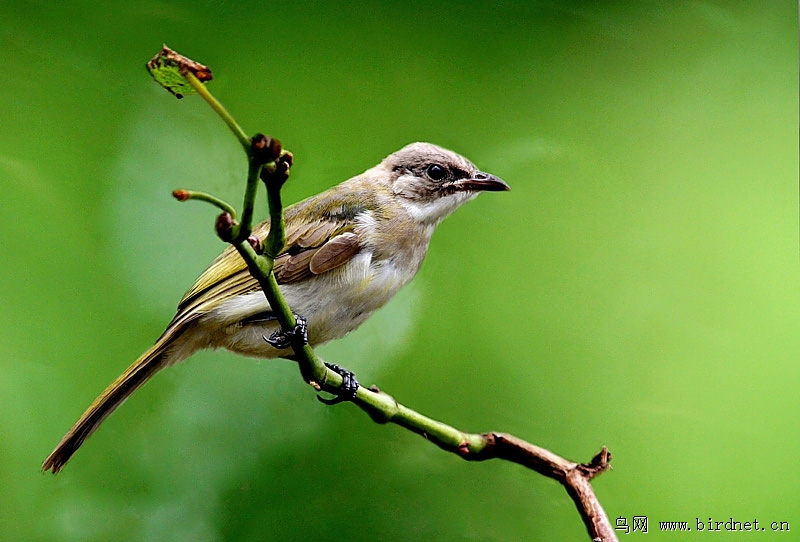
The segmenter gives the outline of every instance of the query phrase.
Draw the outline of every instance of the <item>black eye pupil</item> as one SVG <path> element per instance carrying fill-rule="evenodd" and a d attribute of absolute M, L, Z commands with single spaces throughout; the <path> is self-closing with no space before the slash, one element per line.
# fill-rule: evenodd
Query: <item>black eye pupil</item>
<path fill-rule="evenodd" d="M 438 164 L 431 164 L 427 169 L 427 173 L 430 178 L 437 181 L 443 179 L 446 175 L 446 169 L 442 166 Z"/>

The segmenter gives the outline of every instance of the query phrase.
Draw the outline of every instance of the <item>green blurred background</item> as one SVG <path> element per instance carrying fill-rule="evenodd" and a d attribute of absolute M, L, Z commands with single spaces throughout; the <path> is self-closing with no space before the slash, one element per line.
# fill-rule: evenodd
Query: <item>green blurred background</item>
<path fill-rule="evenodd" d="M 239 203 L 246 164 L 235 140 L 200 98 L 174 99 L 151 82 L 143 65 L 165 43 L 216 70 L 212 89 L 249 132 L 263 131 L 279 137 L 297 158 L 285 199 L 295 202 L 364 170 L 409 141 L 426 140 L 454 149 L 511 184 L 511 193 L 483 195 L 443 223 L 418 278 L 367 325 L 321 352 L 416 409 L 468 431 L 504 430 L 583 462 L 606 444 L 614 455 L 614 470 L 595 480 L 596 491 L 611 518 L 648 516 L 650 538 L 695 540 L 699 533 L 660 535 L 657 521 L 753 520 L 790 522 L 791 532 L 772 535 L 777 540 L 798 539 L 800 420 L 800 258 L 798 254 L 798 16 L 795 1 L 547 2 L 469 4 L 407 1 L 376 3 L 157 2 L 20 2 L 0 7 L 0 123 L 0 197 L 4 214 L 0 271 L 0 528 L 3 540 L 587 540 L 579 515 L 559 484 L 506 462 L 467 463 L 394 426 L 377 426 L 351 404 L 330 408 L 317 402 L 290 362 L 252 360 L 210 351 L 160 374 L 119 410 L 56 477 L 39 473 L 40 463 L 91 400 L 159 335 L 183 292 L 223 246 L 212 233 L 213 209 L 202 204 L 177 204 L 168 195 L 176 187 L 204 189 Z"/>

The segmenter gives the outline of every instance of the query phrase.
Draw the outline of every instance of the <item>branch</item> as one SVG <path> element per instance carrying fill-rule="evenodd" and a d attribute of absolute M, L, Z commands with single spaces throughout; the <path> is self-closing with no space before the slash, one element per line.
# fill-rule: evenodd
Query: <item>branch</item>
<path fill-rule="evenodd" d="M 235 247 L 264 293 L 284 333 L 294 330 L 297 322 L 281 293 L 273 273 L 274 260 L 282 251 L 285 241 L 285 229 L 280 191 L 287 179 L 293 162 L 292 154 L 283 149 L 278 140 L 259 134 L 250 139 L 223 106 L 212 96 L 203 83 L 212 79 L 210 68 L 185 58 L 165 46 L 147 66 L 156 81 L 178 97 L 195 92 L 201 95 L 222 118 L 240 141 L 248 155 L 248 175 L 241 218 L 238 222 L 234 208 L 216 197 L 200 192 L 177 190 L 172 194 L 180 201 L 195 199 L 211 203 L 223 211 L 217 219 L 216 230 L 219 237 Z M 378 423 L 393 423 L 419 434 L 443 449 L 473 462 L 496 458 L 514 462 L 562 483 L 578 509 L 593 541 L 613 541 L 617 539 L 606 514 L 593 492 L 590 480 L 610 468 L 611 453 L 605 447 L 587 464 L 574 463 L 511 435 L 495 432 L 479 434 L 467 433 L 423 415 L 397 402 L 394 398 L 375 387 L 359 387 L 352 401 Z M 304 380 L 316 389 L 335 393 L 343 384 L 342 376 L 328 368 L 305 341 L 295 336 L 291 345 Z M 270 217 L 270 229 L 266 241 L 251 236 L 254 203 L 259 179 L 266 185 Z"/>
<path fill-rule="evenodd" d="M 617 541 L 616 536 L 611 524 L 591 486 L 591 480 L 610 468 L 611 454 L 605 446 L 587 463 L 577 463 L 563 458 L 545 449 L 508 434 L 492 432 L 479 434 L 467 433 L 425 416 L 399 403 L 392 397 L 374 387 L 368 389 L 359 388 L 357 397 L 353 401 L 378 423 L 394 423 L 421 435 L 441 448 L 470 461 L 481 461 L 496 458 L 514 462 L 560 482 L 573 500 L 593 541 Z"/>
<path fill-rule="evenodd" d="M 476 460 L 496 458 L 504 459 L 519 464 L 562 483 L 573 500 L 593 540 L 604 541 L 616 541 L 617 537 L 606 514 L 594 493 L 591 483 L 592 479 L 610 468 L 611 454 L 605 446 L 593 458 L 589 463 L 579 464 L 565 459 L 547 450 L 529 443 L 511 435 L 500 433 L 488 433 L 481 435 L 486 441 L 486 447 L 479 453 L 474 456 L 465 456 L 465 459 Z"/>

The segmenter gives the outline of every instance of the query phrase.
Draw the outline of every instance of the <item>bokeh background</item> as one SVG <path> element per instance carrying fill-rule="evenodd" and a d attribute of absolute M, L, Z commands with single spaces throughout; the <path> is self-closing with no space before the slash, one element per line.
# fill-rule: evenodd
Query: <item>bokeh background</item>
<path fill-rule="evenodd" d="M 651 538 L 695 540 L 700 533 L 660 534 L 658 521 L 759 520 L 766 539 L 798 540 L 800 487 L 795 463 L 800 446 L 800 261 L 798 237 L 798 13 L 793 1 L 559 2 L 404 2 L 9 2 L 0 7 L 0 196 L 3 212 L 0 300 L 0 525 L 3 540 L 584 540 L 586 531 L 560 485 L 509 463 L 467 463 L 396 427 L 376 425 L 351 404 L 330 408 L 317 402 L 290 362 L 252 360 L 210 351 L 160 374 L 121 408 L 56 477 L 39 473 L 39 464 L 93 398 L 159 336 L 184 290 L 223 247 L 211 231 L 215 212 L 201 203 L 178 204 L 168 196 L 175 187 L 207 190 L 239 203 L 246 166 L 236 141 L 199 97 L 177 101 L 150 81 L 143 64 L 165 43 L 215 69 L 212 89 L 248 131 L 277 135 L 297 157 L 285 199 L 295 202 L 362 171 L 409 141 L 426 140 L 454 149 L 512 185 L 510 193 L 483 195 L 443 223 L 415 282 L 362 328 L 321 352 L 416 409 L 468 431 L 506 430 L 572 459 L 586 461 L 605 444 L 614 453 L 613 469 L 593 484 L 611 519 L 647 516 Z M 791 532 L 770 533 L 772 521 L 789 521 Z"/>

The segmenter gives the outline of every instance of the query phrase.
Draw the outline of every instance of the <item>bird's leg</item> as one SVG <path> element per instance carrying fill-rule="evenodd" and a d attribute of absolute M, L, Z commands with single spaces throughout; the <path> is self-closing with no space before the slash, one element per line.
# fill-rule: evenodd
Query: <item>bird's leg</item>
<path fill-rule="evenodd" d="M 353 372 L 334 364 L 324 363 L 327 367 L 341 376 L 343 380 L 342 385 L 336 392 L 336 396 L 332 399 L 328 399 L 318 396 L 317 397 L 320 401 L 328 405 L 333 405 L 345 401 L 352 401 L 356 396 L 359 384 Z"/>
<path fill-rule="evenodd" d="M 284 349 L 289 348 L 298 341 L 301 341 L 302 345 L 308 344 L 308 332 L 306 319 L 298 315 L 294 315 L 296 320 L 296 324 L 293 330 L 287 331 L 280 329 L 276 331 L 269 337 L 264 336 L 264 340 L 271 346 L 277 349 Z"/>

